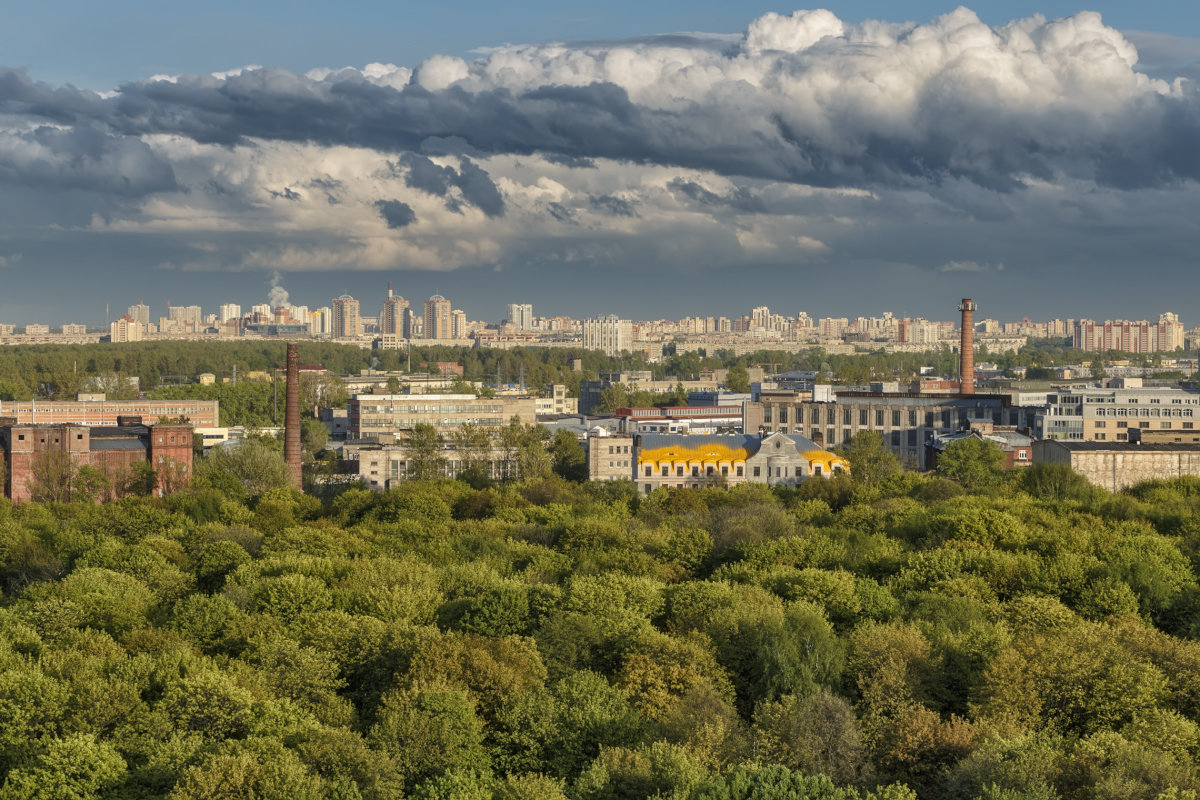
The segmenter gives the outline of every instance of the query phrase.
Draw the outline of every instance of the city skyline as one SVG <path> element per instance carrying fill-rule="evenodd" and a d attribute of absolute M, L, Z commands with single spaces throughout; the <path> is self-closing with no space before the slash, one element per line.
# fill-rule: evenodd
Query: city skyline
<path fill-rule="evenodd" d="M 144 21 L 119 58 L 83 46 L 54 64 L 36 46 L 54 31 L 46 12 L 24 8 L 0 36 L 8 60 L 0 66 L 0 322 L 22 325 L 54 319 L 100 324 L 105 303 L 123 309 L 133 295 L 212 307 L 286 286 L 296 297 L 368 296 L 390 279 L 410 301 L 441 293 L 466 310 L 519 301 L 577 318 L 607 314 L 646 319 L 729 313 L 728 306 L 770 304 L 846 317 L 872 307 L 938 319 L 963 296 L 988 297 L 991 317 L 1152 318 L 1171 297 L 1200 292 L 1200 230 L 1193 218 L 1200 201 L 1200 91 L 1200 11 L 1090 3 L 1105 16 L 1063 3 L 978 4 L 976 10 L 860 2 L 825 11 L 694 9 L 678 3 L 615 20 L 542 18 L 528 10 L 490 28 L 488 11 L 450 33 L 433 35 L 443 11 L 421 11 L 392 46 L 367 34 L 339 46 L 285 47 L 304 33 L 343 27 L 302 3 L 270 45 L 232 37 L 207 52 L 182 34 L 172 53 L 151 35 L 170 20 Z M 270 17 L 254 10 L 241 17 L 251 31 Z M 117 3 L 107 25 L 134 11 Z"/>

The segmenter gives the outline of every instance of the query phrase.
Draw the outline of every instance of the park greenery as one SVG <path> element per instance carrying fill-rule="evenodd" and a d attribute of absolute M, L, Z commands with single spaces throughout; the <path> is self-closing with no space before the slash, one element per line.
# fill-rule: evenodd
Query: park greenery
<path fill-rule="evenodd" d="M 181 390 L 190 397 L 215 398 L 237 405 L 243 410 L 227 424 L 261 425 L 274 416 L 273 392 L 268 381 L 243 390 L 220 384 L 236 376 L 269 375 L 284 366 L 284 341 L 162 341 L 114 344 L 62 345 L 34 345 L 0 348 L 0 401 L 39 398 L 68 399 L 83 391 L 104 391 L 115 399 L 128 399 L 140 391 L 173 398 Z M 648 370 L 654 379 L 695 380 L 706 370 L 730 368 L 725 385 L 735 392 L 750 389 L 746 367 L 767 364 L 774 371 L 807 370 L 817 373 L 819 380 L 858 385 L 869 381 L 910 379 L 926 366 L 939 375 L 955 375 L 958 356 L 947 347 L 925 353 L 870 352 L 870 343 L 861 343 L 864 353 L 831 354 L 818 347 L 795 353 L 765 350 L 739 355 L 726 351 L 677 353 L 669 343 L 660 362 L 647 363 L 641 353 L 612 357 L 579 348 L 520 348 L 509 350 L 482 348 L 412 346 L 413 372 L 421 372 L 421 363 L 454 362 L 462 365 L 466 383 L 490 388 L 523 384 L 538 391 L 553 383 L 563 384 L 577 397 L 581 381 L 629 370 Z M 1033 340 L 1018 352 L 992 356 L 980 351 L 979 360 L 991 359 L 1004 371 L 1026 366 L 1030 378 L 1053 378 L 1052 365 L 1093 364 L 1092 372 L 1104 372 L 1104 365 L 1123 358 L 1151 367 L 1159 357 L 1116 353 L 1092 354 L 1070 348 L 1061 340 Z M 406 371 L 410 356 L 405 350 L 366 350 L 357 346 L 305 340 L 300 345 L 303 363 L 321 365 L 335 375 L 358 374 L 366 370 Z M 657 394 L 628 392 L 627 400 L 640 405 L 679 403 L 679 391 Z M 205 372 L 216 376 L 218 385 L 201 388 L 194 381 Z M 239 380 L 237 387 L 256 385 L 253 381 Z M 129 376 L 138 376 L 138 388 L 129 382 Z"/>
<path fill-rule="evenodd" d="M 263 441 L 204 457 L 189 488 L 166 498 L 131 496 L 112 502 L 0 502 L 0 798 L 435 800 L 734 800 L 1185 800 L 1200 789 L 1200 479 L 1145 483 L 1116 495 L 1098 490 L 1061 464 L 1003 473 L 986 445 L 951 444 L 938 475 L 903 473 L 875 437 L 863 436 L 846 447 L 854 475 L 811 480 L 793 490 L 754 485 L 638 493 L 631 482 L 578 483 L 579 452 L 562 436 L 520 480 L 482 486 L 454 480 L 412 481 L 380 494 L 350 487 L 320 497 L 287 489 L 278 451 Z"/>

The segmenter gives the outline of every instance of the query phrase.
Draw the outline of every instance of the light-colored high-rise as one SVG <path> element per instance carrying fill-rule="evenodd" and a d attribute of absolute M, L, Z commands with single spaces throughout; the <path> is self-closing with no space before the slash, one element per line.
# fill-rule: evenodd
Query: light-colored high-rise
<path fill-rule="evenodd" d="M 601 350 L 610 356 L 615 356 L 624 351 L 632 351 L 632 321 L 619 319 L 616 315 L 607 315 L 602 317 L 586 319 L 583 323 L 583 345 L 584 349 Z"/>
<path fill-rule="evenodd" d="M 428 339 L 452 339 L 451 303 L 442 296 L 435 294 L 424 303 L 424 315 L 423 338 Z"/>
<path fill-rule="evenodd" d="M 135 319 L 127 313 L 110 324 L 110 341 L 116 343 L 134 342 L 142 340 L 145 327 L 140 321 Z"/>
<path fill-rule="evenodd" d="M 130 306 L 127 313 L 130 318 L 141 323 L 144 328 L 150 324 L 150 306 L 140 302 L 137 305 Z"/>
<path fill-rule="evenodd" d="M 506 320 L 518 330 L 531 330 L 534 326 L 532 304 L 524 303 L 526 304 L 508 304 Z"/>
<path fill-rule="evenodd" d="M 362 325 L 359 312 L 359 301 L 348 295 L 343 295 L 334 299 L 332 303 L 332 334 L 334 338 L 359 338 L 362 333 Z"/>
<path fill-rule="evenodd" d="M 222 304 L 219 309 L 218 321 L 222 323 L 240 319 L 242 315 L 241 306 L 237 304 Z"/>
<path fill-rule="evenodd" d="M 451 338 L 458 339 L 467 338 L 468 334 L 468 320 L 464 311 L 457 309 L 451 311 Z"/>

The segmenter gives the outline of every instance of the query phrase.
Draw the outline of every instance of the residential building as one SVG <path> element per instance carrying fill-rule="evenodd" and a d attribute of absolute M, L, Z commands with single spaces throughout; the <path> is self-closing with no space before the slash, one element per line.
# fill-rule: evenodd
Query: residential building
<path fill-rule="evenodd" d="M 348 295 L 342 295 L 332 301 L 332 310 L 331 331 L 333 338 L 343 339 L 358 338 L 362 335 L 362 324 L 359 311 L 359 301 Z"/>
<path fill-rule="evenodd" d="M 145 327 L 141 322 L 126 314 L 111 323 L 109 333 L 110 341 L 114 343 L 123 343 L 140 341 L 144 338 Z"/>
<path fill-rule="evenodd" d="M 26 335 L 33 336 L 44 336 L 49 334 L 50 330 L 49 325 L 36 323 L 26 325 L 25 330 Z"/>
<path fill-rule="evenodd" d="M 241 305 L 237 304 L 228 303 L 223 304 L 219 307 L 218 322 L 224 323 L 241 319 L 242 315 Z"/>
<path fill-rule="evenodd" d="M 127 313 L 134 320 L 140 322 L 144 329 L 148 328 L 151 320 L 150 315 L 150 306 L 140 302 L 137 304 L 129 307 Z"/>
<path fill-rule="evenodd" d="M 82 324 L 64 324 L 62 327 L 62 334 L 65 336 L 77 336 L 87 334 L 87 326 Z"/>
<path fill-rule="evenodd" d="M 613 416 L 623 420 L 622 430 L 631 433 L 675 433 L 710 434 L 740 432 L 744 417 L 743 404 L 720 406 L 644 407 L 618 409 Z"/>
<path fill-rule="evenodd" d="M 613 356 L 632 350 L 632 322 L 628 320 L 621 320 L 615 314 L 583 320 L 583 348 L 603 351 L 606 355 Z"/>
<path fill-rule="evenodd" d="M 393 295 L 389 284 L 388 296 L 384 303 L 379 319 L 379 327 L 381 335 L 390 335 L 405 339 L 410 338 L 409 334 L 411 326 L 409 319 L 410 315 L 409 302 L 404 298 L 398 295 Z"/>
<path fill-rule="evenodd" d="M 531 304 L 526 303 L 524 304 L 508 304 L 506 321 L 519 331 L 534 329 L 534 318 Z"/>
<path fill-rule="evenodd" d="M 453 339 L 451 312 L 451 303 L 439 294 L 435 294 L 424 303 L 423 324 L 423 339 Z"/>
<path fill-rule="evenodd" d="M 538 416 L 553 416 L 572 415 L 578 413 L 578 399 L 567 396 L 567 386 L 560 384 L 552 384 L 548 390 L 548 396 L 536 399 L 536 412 Z"/>
<path fill-rule="evenodd" d="M 1139 353 L 1170 352 L 1185 347 L 1184 327 L 1175 313 L 1163 313 L 1156 324 L 1145 321 L 1109 320 L 1102 323 L 1084 319 L 1074 322 L 1073 343 L 1076 348 L 1091 351 L 1115 350 Z"/>

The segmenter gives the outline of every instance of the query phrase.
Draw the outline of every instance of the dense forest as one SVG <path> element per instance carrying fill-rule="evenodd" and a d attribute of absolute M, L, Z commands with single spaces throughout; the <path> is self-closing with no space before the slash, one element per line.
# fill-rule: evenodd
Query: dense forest
<path fill-rule="evenodd" d="M 870 353 L 834 356 L 817 347 L 798 353 L 765 350 L 740 356 L 721 349 L 711 354 L 675 353 L 669 344 L 662 360 L 650 365 L 640 356 L 609 357 L 600 352 L 577 349 L 520 348 L 509 350 L 413 346 L 411 356 L 413 371 L 422 371 L 421 364 L 452 361 L 461 364 L 468 380 L 507 385 L 522 382 L 529 387 L 543 387 L 552 383 L 566 384 L 571 394 L 577 396 L 580 380 L 595 379 L 600 373 L 632 369 L 650 370 L 655 378 L 697 379 L 703 369 L 771 364 L 777 372 L 797 369 L 814 370 L 837 382 L 855 384 L 873 380 L 908 379 L 924 367 L 933 367 L 935 374 L 955 375 L 957 358 L 947 347 L 931 353 Z M 168 341 L 119 344 L 0 346 L 0 400 L 27 400 L 33 397 L 69 398 L 78 392 L 99 389 L 119 398 L 129 390 L 123 378 L 137 375 L 142 392 L 179 384 L 192 384 L 201 373 L 213 373 L 220 380 L 253 372 L 268 372 L 284 365 L 284 341 L 255 341 L 204 342 Z M 401 350 L 372 350 L 350 345 L 305 340 L 300 347 L 302 362 L 322 365 L 335 374 L 356 374 L 365 369 L 400 370 L 408 368 L 409 354 Z M 1068 348 L 1061 340 L 1034 340 L 1019 352 L 994 357 L 999 368 L 1032 367 L 1034 377 L 1048 377 L 1047 366 L 1085 363 L 1100 372 L 1110 360 L 1139 357 L 1120 353 L 1094 354 Z M 574 371 L 574 359 L 582 360 L 582 370 Z M 979 361 L 989 358 L 985 351 L 978 353 Z M 1150 366 L 1154 360 L 1141 357 Z"/>
<path fill-rule="evenodd" d="M 413 482 L 381 494 L 353 488 L 321 499 L 239 476 L 236 464 L 204 460 L 191 489 L 167 498 L 128 498 L 111 503 L 0 504 L 0 798 L 514 799 L 835 800 L 1047 800 L 1195 798 L 1200 757 L 1200 480 L 1182 479 L 1107 495 L 1058 465 L 1003 476 L 989 460 L 964 452 L 935 476 L 903 473 L 866 439 L 852 455 L 853 477 L 811 481 L 791 491 L 755 486 L 637 493 L 631 483 L 577 484 L 552 475 L 478 489 L 457 481 Z"/>

